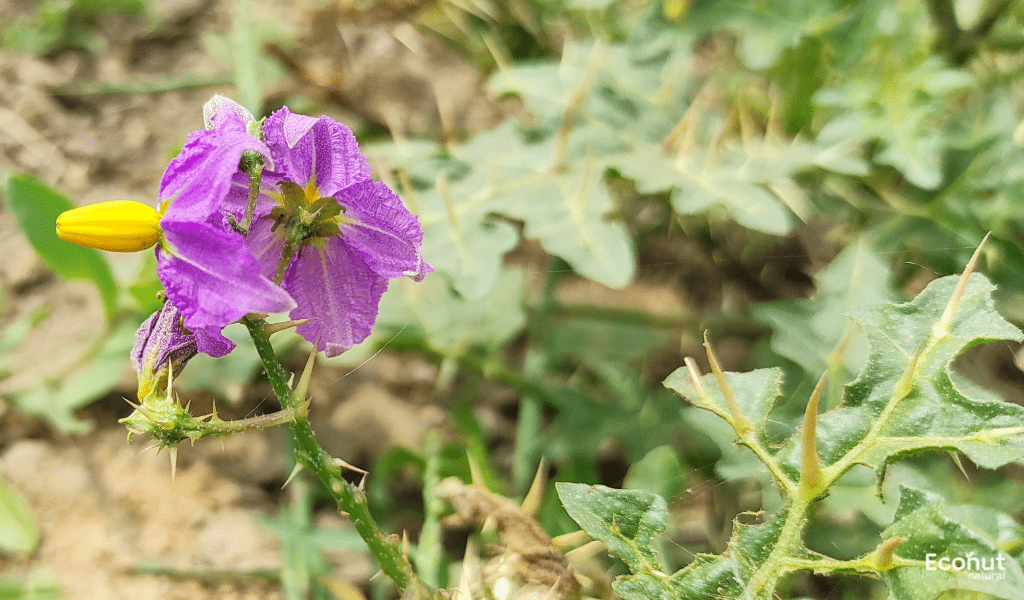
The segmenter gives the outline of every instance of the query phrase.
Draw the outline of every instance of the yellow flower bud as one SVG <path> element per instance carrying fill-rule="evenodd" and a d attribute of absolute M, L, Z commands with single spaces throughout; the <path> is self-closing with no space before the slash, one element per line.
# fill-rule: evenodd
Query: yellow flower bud
<path fill-rule="evenodd" d="M 134 252 L 152 247 L 159 239 L 162 233 L 159 223 L 161 216 L 154 208 L 138 202 L 130 201 L 111 201 L 93 204 L 64 212 L 58 218 L 56 224 L 56 233 L 60 239 L 80 245 L 102 250 L 118 252 Z"/>

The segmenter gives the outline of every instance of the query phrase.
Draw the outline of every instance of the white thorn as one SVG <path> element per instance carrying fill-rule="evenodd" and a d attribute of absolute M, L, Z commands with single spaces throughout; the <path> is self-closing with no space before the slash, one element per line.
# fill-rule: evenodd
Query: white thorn
<path fill-rule="evenodd" d="M 332 463 L 340 468 L 346 469 L 360 473 L 365 476 L 369 472 L 351 464 L 340 458 L 333 458 Z"/>
<path fill-rule="evenodd" d="M 302 464 L 297 462 L 294 467 L 290 474 L 282 486 L 282 489 L 286 487 L 295 477 L 302 469 Z"/>
<path fill-rule="evenodd" d="M 175 480 L 176 474 L 177 446 L 176 445 L 170 447 L 169 453 L 171 465 L 171 473 L 172 485 Z"/>

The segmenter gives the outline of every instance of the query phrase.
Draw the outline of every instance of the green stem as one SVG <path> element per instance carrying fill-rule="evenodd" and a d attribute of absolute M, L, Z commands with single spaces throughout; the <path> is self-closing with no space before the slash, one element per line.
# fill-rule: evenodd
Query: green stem
<path fill-rule="evenodd" d="M 541 431 L 543 416 L 542 396 L 528 393 L 521 393 L 513 458 L 513 479 L 516 492 L 525 495 L 530 487 L 537 466 L 535 462 L 538 446 L 537 439 Z M 525 355 L 523 370 L 526 379 L 533 381 L 540 380 L 546 370 L 547 356 L 539 347 L 544 347 L 543 340 L 550 335 L 549 327 L 551 312 L 557 302 L 557 292 L 559 283 L 569 271 L 570 265 L 559 257 L 553 257 L 546 278 L 540 303 L 531 317 L 529 333 L 532 343 Z"/>
<path fill-rule="evenodd" d="M 263 569 L 239 570 L 192 569 L 179 569 L 174 567 L 157 564 L 141 564 L 127 569 L 129 573 L 160 576 L 181 579 L 193 579 L 207 583 L 238 582 L 259 580 L 280 581 L 280 574 L 279 570 Z"/>
<path fill-rule="evenodd" d="M 273 281 L 277 285 L 281 285 L 288 268 L 298 248 L 298 244 L 288 239 L 286 239 L 278 265 L 276 269 Z"/>
<path fill-rule="evenodd" d="M 433 348 L 420 339 L 409 337 L 398 337 L 387 341 L 387 348 L 391 351 L 411 351 L 419 353 L 438 364 L 446 360 L 452 360 L 462 367 L 474 370 L 485 376 L 524 394 L 529 394 L 540 399 L 549 405 L 555 405 L 548 393 L 543 387 L 496 359 L 468 351 L 456 356 L 451 356 L 439 350 Z"/>
<path fill-rule="evenodd" d="M 280 581 L 286 600 L 304 600 L 309 597 L 313 575 L 312 557 L 302 541 L 294 535 L 282 538 Z M 288 487 L 289 499 L 283 511 L 282 520 L 294 531 L 307 531 L 312 528 L 312 496 L 309 483 L 302 477 L 296 477 Z"/>
<path fill-rule="evenodd" d="M 773 458 L 769 450 L 763 446 L 755 433 L 751 431 L 745 434 L 740 434 L 737 428 L 737 434 L 739 437 L 739 442 L 749 448 L 766 466 L 779 486 L 789 495 L 794 494 L 797 486 L 787 475 Z"/>
<path fill-rule="evenodd" d="M 753 319 L 717 314 L 686 313 L 682 314 L 655 314 L 645 311 L 606 306 L 554 302 L 547 310 L 551 316 L 593 320 L 663 329 L 678 329 L 697 334 L 709 329 L 721 336 L 759 337 L 767 334 L 771 329 Z M 527 307 L 533 311 L 540 312 L 543 307 Z"/>
<path fill-rule="evenodd" d="M 72 96 L 138 94 L 161 93 L 172 91 L 182 91 L 221 86 L 232 83 L 234 79 L 230 74 L 210 77 L 187 77 L 169 80 L 148 81 L 144 80 L 129 82 L 121 84 L 93 83 L 80 83 L 58 86 L 52 89 L 53 95 L 65 97 Z"/>
<path fill-rule="evenodd" d="M 705 387 L 700 384 L 700 377 L 695 365 L 687 359 L 687 365 L 692 367 L 691 373 L 694 380 L 697 384 L 696 389 L 700 403 L 697 407 L 706 409 L 716 414 L 730 425 L 734 430 L 737 436 L 737 443 L 747 446 L 769 470 L 778 486 L 785 492 L 787 498 L 791 499 L 797 491 L 797 484 L 782 470 L 781 466 L 772 455 L 768 448 L 762 445 L 757 433 L 751 429 L 742 427 L 734 419 L 730 412 L 722 409 L 708 393 Z"/>
<path fill-rule="evenodd" d="M 403 553 L 400 540 L 393 536 L 387 536 L 378 526 L 370 513 L 366 496 L 363 490 L 343 478 L 340 469 L 318 443 L 306 416 L 300 416 L 290 425 L 297 444 L 296 458 L 306 468 L 317 474 L 342 512 L 347 515 L 386 575 L 391 578 L 403 595 L 411 591 L 411 598 L 442 598 L 439 592 L 426 584 L 417 577 L 409 560 Z M 304 398 L 295 398 L 288 384 L 288 375 L 278 360 L 263 325 L 262 320 L 247 317 L 241 320 L 248 330 L 274 391 L 284 409 L 296 409 L 305 402 Z"/>
<path fill-rule="evenodd" d="M 246 151 L 243 155 L 240 166 L 242 171 L 246 174 L 249 180 L 249 186 L 247 203 L 241 228 L 244 236 L 248 234 L 254 217 L 254 213 L 261 185 L 261 178 L 264 167 L 263 157 L 257 153 L 250 151 Z"/>
<path fill-rule="evenodd" d="M 807 496 L 797 494 L 788 503 L 785 509 L 786 519 L 778 540 L 769 555 L 752 575 L 745 590 L 745 597 L 760 597 L 763 590 L 774 590 L 779 579 L 786 574 L 798 570 L 814 571 L 819 573 L 838 572 L 850 572 L 864 574 L 875 574 L 899 566 L 923 566 L 923 561 L 908 560 L 891 555 L 891 546 L 888 560 L 883 565 L 879 559 L 879 549 L 852 560 L 839 560 L 824 556 L 805 558 L 796 556 L 797 551 L 804 548 L 801 538 L 801 533 L 807 520 L 807 514 L 815 500 Z M 878 548 L 882 548 L 888 544 L 884 543 Z"/>
<path fill-rule="evenodd" d="M 908 364 L 885 406 L 874 419 L 870 428 L 861 441 L 821 472 L 817 485 L 805 485 L 802 474 L 801 484 L 788 496 L 783 527 L 778 540 L 768 556 L 752 576 L 746 590 L 748 596 L 757 597 L 763 589 L 772 589 L 782 575 L 806 566 L 806 562 L 795 556 L 797 551 L 804 548 L 800 534 L 808 518 L 807 514 L 818 497 L 856 464 L 871 464 L 863 458 L 882 437 L 882 433 L 896 413 L 897 406 L 913 389 L 920 365 L 930 364 L 930 355 L 949 332 L 947 323 L 953 319 L 962 288 L 977 256 L 977 252 L 969 264 L 942 316 L 929 337 L 910 358 Z M 828 558 L 815 562 L 815 570 L 827 571 L 831 570 L 878 571 L 890 568 L 895 564 L 908 564 L 892 554 L 893 545 L 889 550 L 885 565 L 880 564 L 877 552 L 843 564 Z M 771 468 L 775 461 L 771 456 L 764 457 L 758 456 Z M 1012 435 L 1020 432 L 1015 428 L 1008 428 L 1004 433 Z"/>
<path fill-rule="evenodd" d="M 242 105 L 254 115 L 260 115 L 261 97 L 256 65 L 257 51 L 256 40 L 252 30 L 251 0 L 236 0 L 232 26 L 232 36 L 233 56 L 235 65 L 235 83 L 239 93 Z"/>
<path fill-rule="evenodd" d="M 788 558 L 786 562 L 788 571 L 814 571 L 819 573 L 832 572 L 838 572 L 857 573 L 869 575 L 878 575 L 880 569 L 879 565 L 872 558 L 872 552 L 854 559 L 846 560 L 841 560 L 825 557 L 814 559 Z M 917 566 L 923 567 L 925 562 L 906 559 L 896 556 L 890 568 L 894 567 Z"/>
<path fill-rule="evenodd" d="M 525 494 L 529 487 L 536 469 L 535 458 L 537 443 L 537 437 L 541 429 L 543 414 L 543 407 L 540 399 L 532 395 L 523 395 L 521 399 L 516 427 L 516 439 L 514 448 L 513 475 L 516 492 Z"/>
<path fill-rule="evenodd" d="M 429 585 L 439 585 L 441 570 L 441 551 L 442 543 L 440 521 L 445 509 L 445 503 L 436 495 L 435 490 L 441 479 L 441 461 L 442 443 L 440 431 L 435 428 L 427 431 L 424 438 L 425 467 L 423 477 L 424 522 L 420 534 L 415 556 L 416 565 L 424 581 Z"/>

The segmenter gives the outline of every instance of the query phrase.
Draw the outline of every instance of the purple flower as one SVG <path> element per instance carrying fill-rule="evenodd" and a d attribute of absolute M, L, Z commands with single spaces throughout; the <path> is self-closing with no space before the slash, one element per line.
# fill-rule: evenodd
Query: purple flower
<path fill-rule="evenodd" d="M 261 141 L 247 132 L 247 125 L 252 118 L 233 102 L 223 101 L 206 117 L 211 129 L 190 134 L 180 153 L 170 163 L 161 181 L 160 194 L 162 240 L 157 250 L 158 273 L 170 303 L 182 314 L 185 328 L 234 347 L 232 343 L 220 334 L 222 327 L 251 313 L 271 313 L 289 310 L 297 306 L 287 293 L 260 273 L 260 264 L 246 246 L 244 238 L 229 227 L 224 217 L 223 203 L 239 173 L 239 163 L 244 151 L 251 150 L 269 158 L 270 151 Z M 199 350 L 210 354 L 200 343 Z"/>
<path fill-rule="evenodd" d="M 158 251 L 158 272 L 171 304 L 181 312 L 186 328 L 218 343 L 231 344 L 219 332 L 222 327 L 250 313 L 290 312 L 291 319 L 312 319 L 297 328 L 297 332 L 333 357 L 366 338 L 377 316 L 379 301 L 390 279 L 404 276 L 419 280 L 431 270 L 421 257 L 422 230 L 417 220 L 385 184 L 369 180 L 370 169 L 350 129 L 326 117 L 314 118 L 293 114 L 285 107 L 266 120 L 261 131 L 253 118 L 237 104 L 217 96 L 203 108 L 208 130 L 191 134 L 180 154 L 171 162 L 160 185 L 163 240 Z M 262 154 L 265 165 L 253 223 L 245 239 L 228 224 L 243 221 L 250 180 L 238 165 L 246 151 Z M 267 139 L 265 145 L 254 133 Z"/>
<path fill-rule="evenodd" d="M 423 233 L 418 221 L 386 185 L 369 179 L 370 169 L 350 129 L 326 117 L 314 118 L 291 113 L 286 107 L 267 118 L 263 130 L 274 168 L 264 172 L 263 191 L 246 244 L 262 266 L 263 276 L 277 279 L 298 305 L 290 314 L 291 319 L 313 319 L 297 328 L 299 334 L 333 357 L 366 338 L 377 316 L 379 302 L 390 278 L 409 277 L 418 281 L 431 270 L 420 254 Z M 242 198 L 239 191 L 231 193 L 224 206 L 237 215 Z M 305 232 L 298 239 L 292 231 Z"/>

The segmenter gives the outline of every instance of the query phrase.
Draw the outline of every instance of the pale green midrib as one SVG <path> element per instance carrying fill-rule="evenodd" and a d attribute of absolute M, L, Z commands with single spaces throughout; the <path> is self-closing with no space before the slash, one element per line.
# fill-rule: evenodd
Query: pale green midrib
<path fill-rule="evenodd" d="M 780 465 L 775 461 L 773 456 L 760 444 L 755 431 L 749 431 L 743 435 L 737 431 L 737 441 L 750 449 L 766 467 L 772 475 L 777 485 L 781 487 L 788 497 L 792 496 L 795 492 L 797 487 L 795 482 L 783 472 Z M 698 408 L 703 408 L 717 415 L 731 425 L 735 431 L 736 427 L 729 412 L 722 409 L 714 402 L 710 398 L 706 401 L 697 394 L 701 401 Z"/>
<path fill-rule="evenodd" d="M 870 429 L 860 441 L 844 455 L 830 466 L 823 469 L 825 490 L 856 463 L 858 458 L 875 443 L 880 436 L 881 431 L 888 425 L 889 418 L 899 402 L 910 395 L 910 392 L 898 397 L 899 385 L 898 379 L 890 398 L 883 409 L 874 420 Z M 941 339 L 935 339 L 931 333 L 928 343 L 922 351 L 911 377 L 911 393 L 917 381 L 917 375 L 923 364 L 927 364 L 926 359 Z M 905 375 L 901 372 L 900 379 Z"/>
<path fill-rule="evenodd" d="M 806 521 L 806 513 L 813 501 L 801 498 L 797 495 L 792 495 L 787 503 L 786 520 L 780 533 L 778 540 L 764 563 L 751 576 L 747 585 L 744 589 L 744 598 L 758 598 L 761 591 L 770 586 L 769 593 L 773 591 L 778 578 L 787 571 L 792 569 L 788 562 L 790 555 L 800 542 L 800 534 Z"/>

